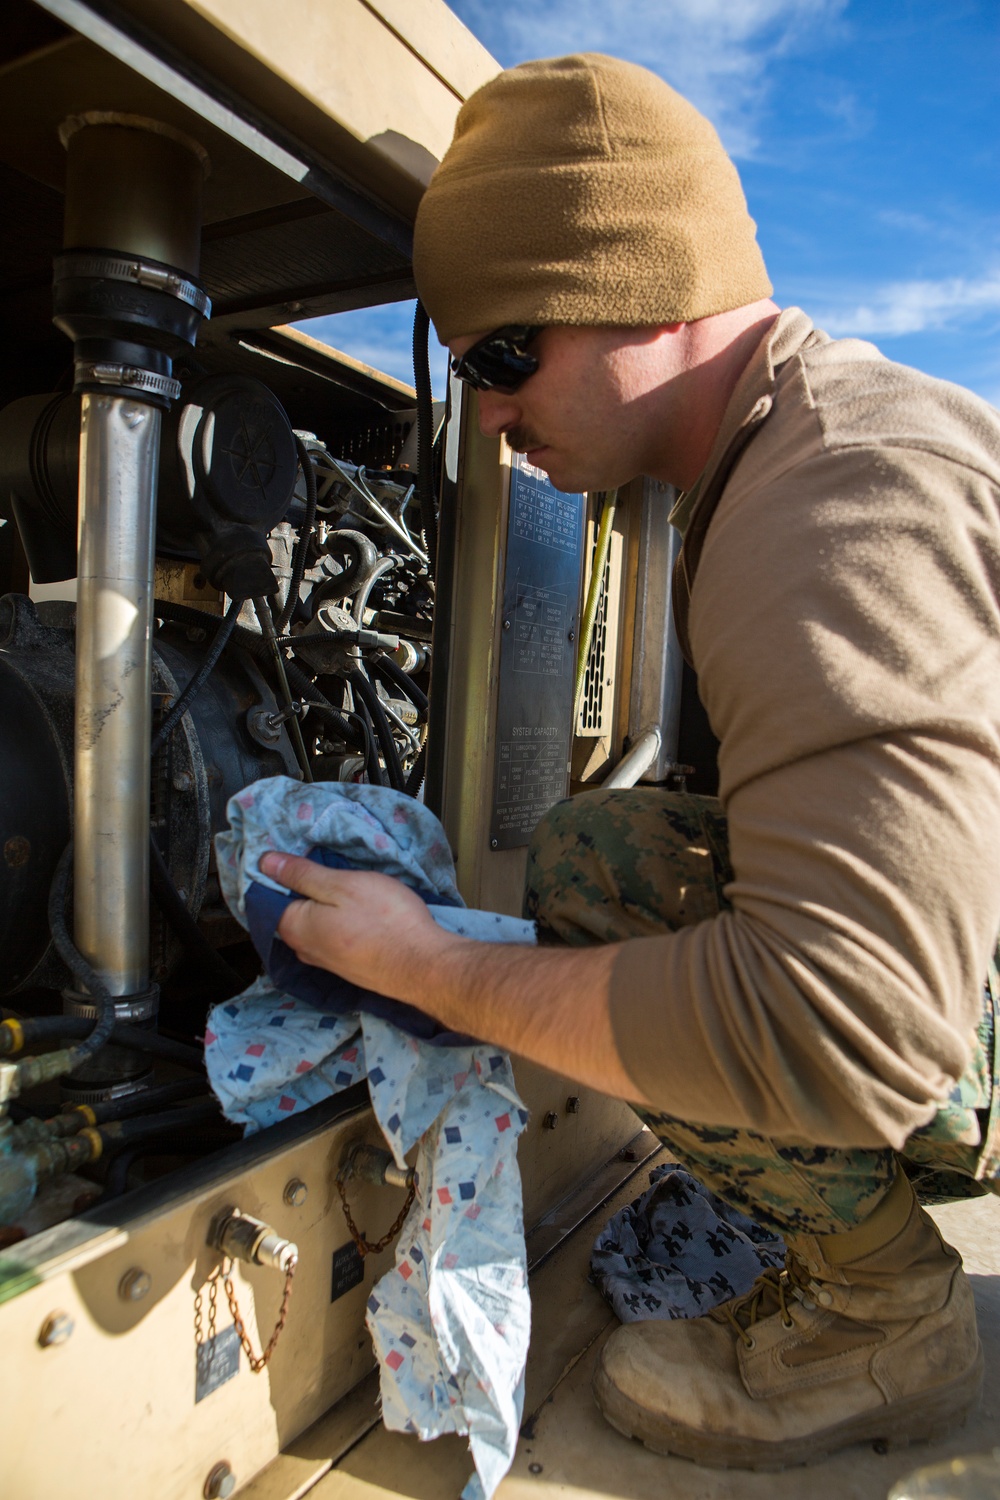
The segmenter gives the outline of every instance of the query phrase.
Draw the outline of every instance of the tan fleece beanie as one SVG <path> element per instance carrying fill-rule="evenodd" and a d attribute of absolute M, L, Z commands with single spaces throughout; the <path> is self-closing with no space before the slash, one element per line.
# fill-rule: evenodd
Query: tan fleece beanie
<path fill-rule="evenodd" d="M 712 126 L 695 108 L 649 70 L 599 53 L 525 63 L 499 74 L 470 97 L 458 115 L 454 139 L 420 203 L 415 229 L 414 266 L 419 293 L 442 341 L 510 324 L 645 325 L 695 320 L 765 298 L 772 292 L 736 171 Z"/>

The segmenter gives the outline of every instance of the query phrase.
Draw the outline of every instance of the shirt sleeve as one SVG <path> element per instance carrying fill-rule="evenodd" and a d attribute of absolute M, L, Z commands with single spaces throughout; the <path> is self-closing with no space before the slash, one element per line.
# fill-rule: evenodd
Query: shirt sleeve
<path fill-rule="evenodd" d="M 829 1146 L 902 1145 L 947 1096 L 965 1065 L 1000 914 L 1000 677 L 996 493 L 985 480 L 945 457 L 880 449 L 821 455 L 766 486 L 767 527 L 750 488 L 736 489 L 712 524 L 692 598 L 691 637 L 709 716 L 722 743 L 720 765 L 735 879 L 727 891 L 733 909 L 695 927 L 622 945 L 611 983 L 612 1024 L 621 1060 L 644 1098 L 677 1118 Z"/>

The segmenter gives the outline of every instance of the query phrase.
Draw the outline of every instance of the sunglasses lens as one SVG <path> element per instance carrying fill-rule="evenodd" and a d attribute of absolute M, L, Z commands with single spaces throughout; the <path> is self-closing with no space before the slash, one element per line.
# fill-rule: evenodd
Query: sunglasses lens
<path fill-rule="evenodd" d="M 475 344 L 463 355 L 452 360 L 451 368 L 456 377 L 481 390 L 495 389 L 504 392 L 513 392 L 538 369 L 539 360 L 527 351 L 527 346 L 540 330 L 536 327 L 517 326 L 497 330 Z"/>

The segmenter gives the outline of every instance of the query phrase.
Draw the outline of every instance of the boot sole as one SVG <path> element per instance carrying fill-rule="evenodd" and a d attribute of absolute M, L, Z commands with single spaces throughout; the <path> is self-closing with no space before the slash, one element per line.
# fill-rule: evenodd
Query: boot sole
<path fill-rule="evenodd" d="M 709 1434 L 672 1424 L 668 1418 L 638 1408 L 615 1387 L 598 1363 L 593 1380 L 594 1396 L 604 1417 L 617 1431 L 663 1456 L 678 1456 L 710 1468 L 773 1471 L 820 1462 L 839 1449 L 862 1442 L 882 1442 L 888 1448 L 904 1447 L 914 1442 L 936 1441 L 964 1424 L 980 1403 L 985 1359 L 980 1343 L 975 1363 L 959 1380 L 930 1392 L 904 1398 L 801 1438 L 772 1443 L 728 1434 Z"/>

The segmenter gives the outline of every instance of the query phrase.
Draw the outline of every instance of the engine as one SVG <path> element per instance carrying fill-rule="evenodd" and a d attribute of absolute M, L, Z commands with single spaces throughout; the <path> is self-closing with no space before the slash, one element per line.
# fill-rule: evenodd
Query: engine
<path fill-rule="evenodd" d="M 282 774 L 306 780 L 362 781 L 419 796 L 424 781 L 433 614 L 434 516 L 429 381 L 421 382 L 419 466 L 413 417 L 350 441 L 350 452 L 295 422 L 271 386 L 245 369 L 208 368 L 192 349 L 207 306 L 192 265 L 192 202 L 157 198 L 149 224 L 121 223 L 129 181 L 160 157 L 189 184 L 200 169 L 197 147 L 147 123 L 99 117 L 71 127 L 66 251 L 56 264 L 56 321 L 74 341 L 74 389 L 16 400 L 0 413 L 0 546 L 21 546 L 35 585 L 76 581 L 74 598 L 0 597 L 0 949 L 3 953 L 0 1085 L 0 1226 L 9 1243 L 103 1194 L 136 1184 L 157 1157 L 184 1158 L 235 1138 L 207 1094 L 198 1046 L 208 1005 L 242 990 L 257 971 L 255 955 L 221 900 L 212 847 L 230 797 L 256 778 Z"/>

